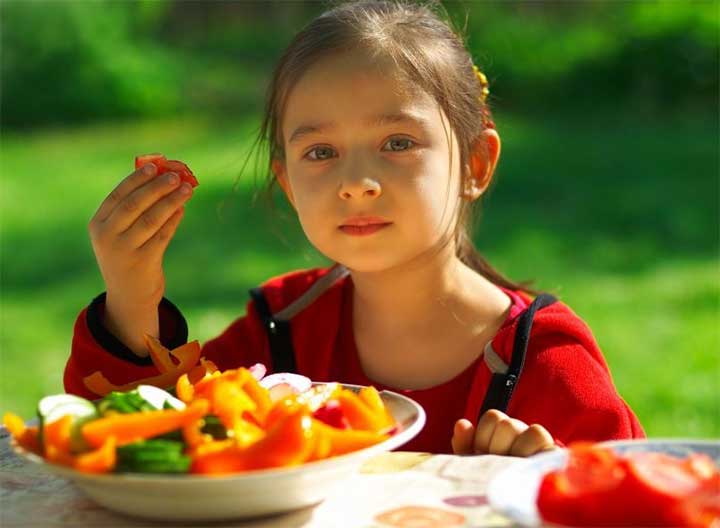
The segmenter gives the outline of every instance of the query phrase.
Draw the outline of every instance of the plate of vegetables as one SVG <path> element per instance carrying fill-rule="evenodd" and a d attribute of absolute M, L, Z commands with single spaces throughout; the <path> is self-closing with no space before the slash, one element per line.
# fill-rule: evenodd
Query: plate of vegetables
<path fill-rule="evenodd" d="M 534 456 L 510 467 L 495 477 L 488 486 L 488 500 L 492 507 L 523 526 L 662 526 L 717 527 L 720 523 L 720 442 L 707 440 L 673 439 L 653 439 L 571 444 L 568 448 Z"/>
<path fill-rule="evenodd" d="M 203 357 L 194 368 L 178 376 L 174 386 L 167 390 L 143 383 L 110 392 L 95 401 L 68 394 L 48 396 L 39 401 L 37 423 L 7 412 L 2 420 L 13 437 L 12 444 L 17 454 L 60 476 L 69 479 L 101 506 L 127 515 L 170 521 L 205 521 L 235 519 L 284 512 L 320 502 L 369 457 L 400 447 L 419 433 L 425 422 L 425 412 L 416 402 L 402 395 L 365 386 L 314 382 L 297 374 L 281 373 L 266 375 L 264 365 L 221 371 Z M 154 362 L 159 344 L 154 343 Z"/>

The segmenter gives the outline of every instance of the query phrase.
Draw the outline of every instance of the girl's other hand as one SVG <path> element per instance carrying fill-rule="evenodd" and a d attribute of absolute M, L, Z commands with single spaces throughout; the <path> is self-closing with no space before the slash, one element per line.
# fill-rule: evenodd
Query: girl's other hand
<path fill-rule="evenodd" d="M 514 419 L 495 409 L 491 409 L 482 415 L 476 429 L 469 420 L 461 419 L 456 422 L 453 437 L 451 442 L 454 453 L 462 455 L 485 454 L 505 455 L 525 457 L 557 447 L 550 433 L 542 425 L 534 424 L 529 426 L 520 420 Z"/>
<path fill-rule="evenodd" d="M 106 328 L 138 355 L 147 355 L 143 341 L 144 332 L 157 337 L 159 332 L 157 309 L 165 290 L 165 283 L 162 265 L 164 253 L 182 218 L 185 204 L 192 194 L 192 189 L 189 184 L 181 182 L 177 173 L 168 173 L 156 177 L 157 168 L 152 164 L 148 164 L 126 177 L 105 199 L 89 223 L 89 232 L 92 245 L 107 291 L 104 323 Z"/>

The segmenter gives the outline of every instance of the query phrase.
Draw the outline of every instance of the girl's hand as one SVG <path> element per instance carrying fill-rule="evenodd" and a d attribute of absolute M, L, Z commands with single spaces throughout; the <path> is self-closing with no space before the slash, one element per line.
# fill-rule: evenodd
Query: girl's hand
<path fill-rule="evenodd" d="M 475 430 L 471 421 L 464 419 L 457 420 L 454 429 L 454 433 L 451 443 L 455 454 L 467 455 L 478 454 L 488 454 L 518 456 L 525 457 L 544 451 L 556 448 L 553 438 L 545 428 L 538 424 L 528 425 L 519 420 L 511 418 L 498 410 L 492 409 L 483 414 Z"/>
<path fill-rule="evenodd" d="M 89 232 L 92 245 L 107 291 L 104 323 L 106 328 L 138 355 L 144 356 L 148 354 L 143 342 L 143 334 L 147 333 L 156 337 L 159 333 L 157 308 L 164 294 L 165 282 L 162 264 L 164 253 L 178 226 L 183 215 L 185 202 L 192 196 L 192 189 L 188 183 L 181 183 L 177 173 L 167 173 L 156 178 L 156 166 L 148 164 L 129 175 L 107 196 L 89 223 Z"/>

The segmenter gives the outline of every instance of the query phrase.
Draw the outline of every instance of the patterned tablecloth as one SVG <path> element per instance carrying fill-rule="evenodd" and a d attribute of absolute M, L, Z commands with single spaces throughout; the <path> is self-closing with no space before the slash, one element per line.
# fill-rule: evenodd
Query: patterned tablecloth
<path fill-rule="evenodd" d="M 368 461 L 358 473 L 342 484 L 337 491 L 319 505 L 282 515 L 231 523 L 212 523 L 203 526 L 223 527 L 384 528 L 416 528 L 513 526 L 509 520 L 492 511 L 487 503 L 485 492 L 489 480 L 498 472 L 519 459 L 489 455 L 468 457 L 405 452 L 393 452 L 381 455 Z M 0 527 L 129 527 L 178 525 L 132 519 L 115 514 L 94 503 L 70 482 L 54 475 L 16 455 L 10 447 L 7 432 L 0 428 Z M 183 524 L 185 528 L 202 524 Z"/>

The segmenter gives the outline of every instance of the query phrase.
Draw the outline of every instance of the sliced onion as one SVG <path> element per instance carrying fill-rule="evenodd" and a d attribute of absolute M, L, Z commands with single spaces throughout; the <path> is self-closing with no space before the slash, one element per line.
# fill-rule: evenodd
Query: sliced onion
<path fill-rule="evenodd" d="M 308 390 L 311 388 L 312 384 L 311 380 L 307 377 L 301 375 L 290 373 L 277 373 L 266 376 L 260 380 L 259 384 L 269 390 L 276 385 L 285 384 L 289 386 L 295 394 L 299 394 Z"/>
<path fill-rule="evenodd" d="M 248 369 L 256 380 L 261 380 L 266 375 L 267 370 L 264 364 L 260 363 L 256 363 Z"/>

